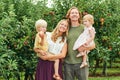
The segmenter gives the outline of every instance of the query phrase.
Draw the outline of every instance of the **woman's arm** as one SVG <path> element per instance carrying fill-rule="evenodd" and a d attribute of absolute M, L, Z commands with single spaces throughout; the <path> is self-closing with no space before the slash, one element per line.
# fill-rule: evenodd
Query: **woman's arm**
<path fill-rule="evenodd" d="M 40 57 L 45 60 L 50 60 L 51 61 L 52 60 L 53 61 L 57 59 L 60 59 L 65 57 L 67 52 L 67 42 L 63 47 L 61 53 L 56 55 L 53 55 L 48 53 L 48 55 Z"/>
<path fill-rule="evenodd" d="M 38 48 L 34 48 L 33 50 L 37 53 L 42 54 L 40 55 L 45 56 L 47 54 L 46 51 L 44 51 Z"/>
<path fill-rule="evenodd" d="M 64 58 L 66 56 L 67 50 L 67 44 L 66 42 L 62 49 L 61 53 L 57 55 L 54 55 L 56 56 L 51 58 L 56 58 L 56 59 L 60 58 Z"/>

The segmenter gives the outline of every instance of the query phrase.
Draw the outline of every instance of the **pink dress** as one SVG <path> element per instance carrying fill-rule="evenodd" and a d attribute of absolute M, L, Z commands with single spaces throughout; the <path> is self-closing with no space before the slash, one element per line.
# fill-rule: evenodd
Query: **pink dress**
<path fill-rule="evenodd" d="M 85 44 L 90 37 L 89 30 L 93 30 L 95 35 L 96 31 L 95 33 L 95 28 L 91 26 L 92 27 L 85 27 L 83 32 L 78 38 L 75 42 L 73 48 L 73 50 L 76 50 L 77 49 L 84 44 Z M 94 40 L 92 40 L 89 45 L 93 44 L 94 42 Z"/>

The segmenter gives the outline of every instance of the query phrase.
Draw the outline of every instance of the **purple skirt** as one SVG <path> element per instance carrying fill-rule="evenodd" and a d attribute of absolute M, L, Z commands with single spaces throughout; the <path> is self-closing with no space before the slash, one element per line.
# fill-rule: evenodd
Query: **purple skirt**
<path fill-rule="evenodd" d="M 51 61 L 43 60 L 39 58 L 39 59 L 36 70 L 35 79 L 36 80 L 54 80 L 53 76 L 54 74 L 54 61 Z M 62 69 L 62 63 L 60 59 L 59 68 L 59 74 L 61 77 L 62 78 L 63 78 Z"/>

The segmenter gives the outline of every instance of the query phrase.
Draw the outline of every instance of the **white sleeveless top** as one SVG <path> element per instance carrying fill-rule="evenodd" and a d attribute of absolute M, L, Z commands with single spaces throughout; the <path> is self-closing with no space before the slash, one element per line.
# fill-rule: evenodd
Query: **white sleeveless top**
<path fill-rule="evenodd" d="M 50 52 L 56 55 L 57 54 L 61 53 L 63 47 L 66 42 L 66 37 L 64 41 L 65 42 L 60 42 L 62 39 L 62 37 L 58 37 L 57 41 L 55 42 L 54 43 L 51 39 L 51 33 L 50 32 L 46 32 L 47 36 L 48 48 L 48 52 Z"/>

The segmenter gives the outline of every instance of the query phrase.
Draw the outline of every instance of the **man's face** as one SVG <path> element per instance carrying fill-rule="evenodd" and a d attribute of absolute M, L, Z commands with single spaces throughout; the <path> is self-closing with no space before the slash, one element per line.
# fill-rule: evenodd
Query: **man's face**
<path fill-rule="evenodd" d="M 72 9 L 70 13 L 69 19 L 70 17 L 71 21 L 76 21 L 77 19 L 77 22 L 80 17 L 79 12 L 77 9 Z"/>

